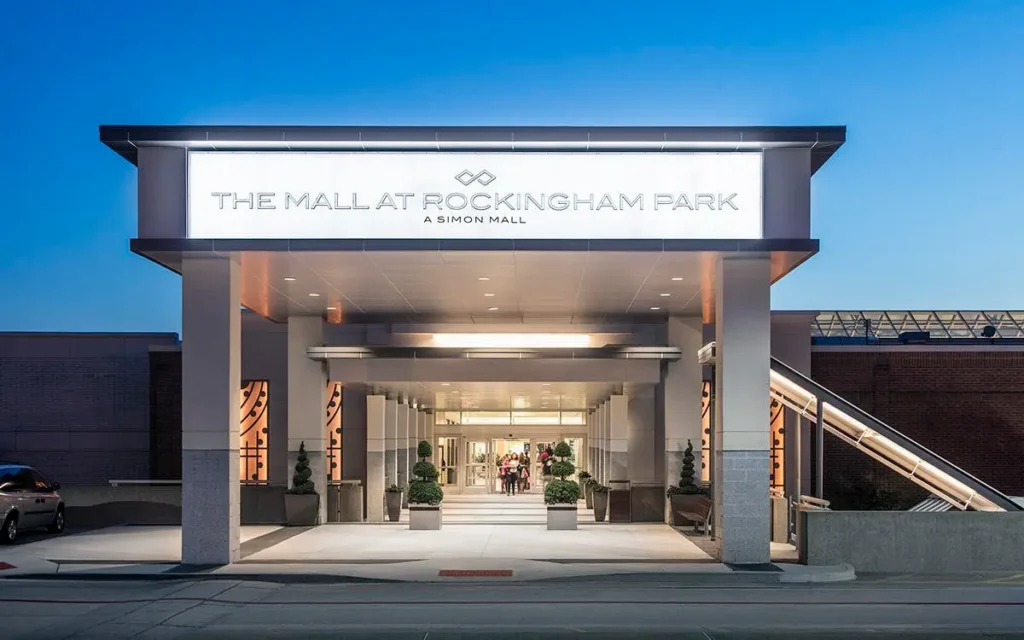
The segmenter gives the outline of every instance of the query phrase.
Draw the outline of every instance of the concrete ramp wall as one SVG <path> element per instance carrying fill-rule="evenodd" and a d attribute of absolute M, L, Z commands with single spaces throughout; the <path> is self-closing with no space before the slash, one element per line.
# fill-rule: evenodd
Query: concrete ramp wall
<path fill-rule="evenodd" d="M 802 563 L 810 565 L 828 565 L 851 564 L 858 573 L 923 573 L 930 574 L 995 571 L 1024 571 L 1024 512 L 984 512 L 826 511 L 800 512 L 798 519 L 799 558 Z"/>

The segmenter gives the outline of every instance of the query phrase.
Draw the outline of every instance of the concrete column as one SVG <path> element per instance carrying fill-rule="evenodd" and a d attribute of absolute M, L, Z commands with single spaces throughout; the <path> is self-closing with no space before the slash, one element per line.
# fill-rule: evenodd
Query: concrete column
<path fill-rule="evenodd" d="M 326 522 L 327 496 L 326 484 L 328 477 L 325 442 L 326 438 L 324 418 L 326 403 L 327 370 L 323 362 L 310 359 L 307 354 L 307 347 L 323 345 L 323 320 L 320 316 L 289 317 L 287 325 L 288 337 L 288 464 L 290 470 L 294 470 L 300 447 L 304 443 L 316 489 L 321 496 L 320 505 L 320 522 Z"/>
<path fill-rule="evenodd" d="M 603 483 L 607 484 L 609 480 L 616 479 L 611 477 L 611 398 L 610 397 L 600 406 L 605 415 L 601 420 L 601 466 L 604 470 L 604 476 Z"/>
<path fill-rule="evenodd" d="M 387 486 L 398 484 L 398 458 L 397 454 L 398 438 L 397 424 L 398 404 L 397 399 L 392 399 L 388 398 L 385 403 L 385 436 L 386 440 L 385 453 L 385 466 Z"/>
<path fill-rule="evenodd" d="M 623 480 L 628 479 L 628 397 L 624 395 L 612 395 L 609 401 L 609 480 Z"/>
<path fill-rule="evenodd" d="M 405 489 L 411 480 L 408 450 L 409 433 L 408 406 L 399 401 L 396 407 L 396 449 L 397 472 L 398 484 Z M 403 504 L 408 493 L 407 490 L 403 496 Z"/>
<path fill-rule="evenodd" d="M 716 284 L 716 404 L 714 450 L 714 505 L 717 536 L 721 561 L 731 563 L 766 563 L 770 561 L 769 475 L 769 413 L 766 407 L 770 384 L 770 267 L 768 258 L 729 258 L 718 261 Z"/>
<path fill-rule="evenodd" d="M 592 411 L 588 411 L 586 419 L 587 419 L 587 471 L 596 479 L 597 475 L 596 460 L 596 410 Z"/>
<path fill-rule="evenodd" d="M 413 467 L 416 466 L 416 445 L 420 443 L 421 438 L 418 433 L 420 426 L 420 414 L 411 404 L 406 410 L 409 414 L 409 446 L 408 444 L 410 474 L 412 474 Z"/>
<path fill-rule="evenodd" d="M 181 555 L 183 564 L 220 565 L 236 562 L 240 557 L 240 511 L 239 442 L 241 371 L 240 277 L 238 263 L 226 258 L 185 258 L 182 264 L 182 516 Z"/>
<path fill-rule="evenodd" d="M 366 481 L 365 485 L 366 505 L 366 521 L 379 523 L 385 521 L 384 499 L 387 482 L 385 458 L 386 454 L 386 398 L 382 395 L 366 395 Z"/>
<path fill-rule="evenodd" d="M 596 480 L 600 483 L 604 481 L 603 470 L 603 425 L 604 411 L 602 402 L 597 405 L 594 412 L 594 451 L 595 455 L 594 476 Z"/>
<path fill-rule="evenodd" d="M 697 352 L 703 344 L 703 325 L 701 317 L 680 317 L 668 319 L 667 329 L 668 345 L 681 348 L 683 355 L 680 361 L 666 364 L 661 399 L 663 403 L 664 431 L 663 451 L 664 459 L 664 480 L 665 488 L 678 483 L 685 449 L 688 441 L 694 445 L 695 469 L 699 470 L 701 462 L 701 368 L 697 361 Z M 666 522 L 670 522 L 670 510 L 666 499 L 665 514 Z"/>
<path fill-rule="evenodd" d="M 436 450 L 437 448 L 437 441 L 435 435 L 435 415 L 429 411 L 425 413 L 425 439 L 431 444 L 432 450 L 432 456 L 428 460 L 436 466 L 440 464 L 440 460 L 437 456 Z"/>
<path fill-rule="evenodd" d="M 627 425 L 628 479 L 636 483 L 656 483 L 661 481 L 656 472 L 657 466 L 656 461 L 658 454 L 655 439 L 655 400 L 653 387 L 644 387 L 630 395 L 628 400 Z"/>

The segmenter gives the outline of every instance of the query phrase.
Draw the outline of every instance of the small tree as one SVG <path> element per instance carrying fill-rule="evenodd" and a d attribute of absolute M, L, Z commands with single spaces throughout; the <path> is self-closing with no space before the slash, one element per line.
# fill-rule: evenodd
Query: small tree
<path fill-rule="evenodd" d="M 302 495 L 317 494 L 315 483 L 311 480 L 312 472 L 310 468 L 309 461 L 304 445 L 304 441 L 299 444 L 300 446 L 292 480 L 292 486 L 287 493 L 298 495 Z"/>
<path fill-rule="evenodd" d="M 439 475 L 435 465 L 425 460 L 432 455 L 432 447 L 428 441 L 420 441 L 417 448 L 417 456 L 421 459 L 413 467 L 413 479 L 409 487 L 409 504 L 416 504 L 439 505 L 443 499 L 443 491 L 436 481 Z"/>
<path fill-rule="evenodd" d="M 696 495 L 703 494 L 706 492 L 694 483 L 695 471 L 694 462 L 693 447 L 692 442 L 688 439 L 686 448 L 684 452 L 682 466 L 680 472 L 680 479 L 677 485 L 674 485 L 668 488 L 667 494 L 670 498 L 673 495 Z"/>
<path fill-rule="evenodd" d="M 551 467 L 552 473 L 557 479 L 550 482 L 545 488 L 545 504 L 575 504 L 580 498 L 580 487 L 576 482 L 566 479 L 575 473 L 575 466 L 568 460 L 572 455 L 572 448 L 563 441 L 557 444 L 554 450 L 554 455 L 557 460 Z"/>

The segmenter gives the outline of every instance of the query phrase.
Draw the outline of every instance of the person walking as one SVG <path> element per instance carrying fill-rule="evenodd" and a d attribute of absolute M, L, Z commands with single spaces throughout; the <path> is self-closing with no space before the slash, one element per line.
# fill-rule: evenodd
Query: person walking
<path fill-rule="evenodd" d="M 508 462 L 507 473 L 506 472 L 507 485 L 506 494 L 513 496 L 516 494 L 516 489 L 518 481 L 519 463 L 519 459 L 518 454 L 512 454 L 511 458 Z"/>

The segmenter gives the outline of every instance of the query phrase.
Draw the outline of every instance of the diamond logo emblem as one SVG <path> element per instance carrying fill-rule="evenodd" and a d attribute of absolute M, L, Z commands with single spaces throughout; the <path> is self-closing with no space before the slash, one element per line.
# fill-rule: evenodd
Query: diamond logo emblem
<path fill-rule="evenodd" d="M 464 170 L 454 177 L 454 178 L 467 187 L 472 183 L 477 182 L 482 185 L 486 186 L 493 182 L 497 177 L 485 169 L 475 174 L 468 170 Z"/>

